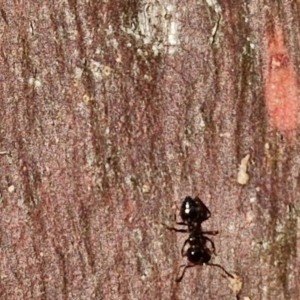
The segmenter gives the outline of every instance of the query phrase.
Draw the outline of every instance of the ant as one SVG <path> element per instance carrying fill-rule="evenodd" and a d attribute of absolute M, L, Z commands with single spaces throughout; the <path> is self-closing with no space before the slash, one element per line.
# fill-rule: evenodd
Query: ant
<path fill-rule="evenodd" d="M 189 262 L 188 264 L 181 265 L 180 268 L 184 266 L 184 268 L 180 276 L 176 278 L 176 282 L 180 282 L 185 274 L 186 269 L 199 265 L 207 264 L 208 265 L 217 267 L 221 269 L 225 272 L 227 276 L 233 278 L 233 276 L 228 272 L 219 264 L 209 263 L 212 254 L 215 254 L 215 246 L 213 241 L 205 235 L 217 235 L 219 231 L 203 231 L 201 226 L 203 222 L 210 218 L 211 214 L 209 210 L 199 197 L 192 198 L 189 196 L 184 199 L 181 206 L 180 215 L 183 222 L 176 222 L 177 226 L 178 225 L 188 226 L 184 229 L 180 229 L 163 224 L 167 229 L 172 231 L 184 233 L 189 233 L 189 237 L 185 241 L 181 250 L 182 257 L 186 256 Z M 210 243 L 210 247 L 207 246 L 208 242 Z M 187 244 L 189 247 L 185 250 Z M 176 221 L 176 215 L 175 218 Z"/>

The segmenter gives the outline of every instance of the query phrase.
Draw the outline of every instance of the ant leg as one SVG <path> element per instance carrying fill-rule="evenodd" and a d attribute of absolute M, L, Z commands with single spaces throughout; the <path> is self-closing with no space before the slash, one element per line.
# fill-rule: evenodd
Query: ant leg
<path fill-rule="evenodd" d="M 185 233 L 190 232 L 186 229 L 176 229 L 178 228 L 168 226 L 167 224 L 161 223 L 161 224 L 169 230 L 179 232 Z M 188 226 L 187 225 L 187 224 L 183 222 L 177 222 L 176 218 L 176 214 L 174 212 L 174 220 L 175 224 L 180 225 Z"/>
<path fill-rule="evenodd" d="M 216 230 L 217 231 L 202 231 L 202 234 L 212 235 L 216 235 L 220 232 Z"/>
<path fill-rule="evenodd" d="M 172 231 L 184 233 L 186 233 L 189 231 L 186 229 L 180 229 L 173 227 L 168 226 L 167 224 L 161 223 L 161 224 L 169 230 Z"/>
<path fill-rule="evenodd" d="M 174 222 L 178 225 L 183 225 L 187 226 L 188 225 L 184 222 L 177 222 L 176 215 L 174 212 Z"/>
<path fill-rule="evenodd" d="M 211 245 L 212 251 L 212 253 L 216 255 L 214 242 L 209 238 L 205 236 L 201 237 L 206 240 L 204 241 L 209 241 Z"/>
<path fill-rule="evenodd" d="M 182 247 L 181 252 L 182 257 L 186 256 L 186 253 L 184 253 L 184 249 L 186 245 L 189 241 L 189 237 L 188 239 L 186 239 Z"/>
<path fill-rule="evenodd" d="M 180 268 L 183 267 L 184 267 L 184 268 L 181 275 L 174 280 L 178 283 L 182 280 L 182 279 L 184 276 L 186 269 L 196 266 L 197 265 L 181 265 Z"/>
<path fill-rule="evenodd" d="M 183 222 L 177 222 L 176 220 L 176 224 L 179 225 L 183 225 L 187 226 L 187 224 Z"/>
<path fill-rule="evenodd" d="M 226 272 L 225 268 L 218 264 L 210 263 L 205 263 L 208 265 L 217 267 L 223 270 L 228 277 L 233 278 L 235 277 L 227 271 Z"/>

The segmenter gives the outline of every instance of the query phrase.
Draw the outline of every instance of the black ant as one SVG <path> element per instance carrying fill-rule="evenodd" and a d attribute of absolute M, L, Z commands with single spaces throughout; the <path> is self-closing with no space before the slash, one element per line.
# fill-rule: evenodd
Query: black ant
<path fill-rule="evenodd" d="M 174 227 L 170 227 L 164 224 L 165 227 L 169 230 L 185 233 L 189 233 L 189 237 L 185 241 L 181 251 L 182 256 L 186 256 L 188 260 L 191 264 L 180 265 L 184 268 L 181 275 L 177 278 L 176 277 L 176 282 L 180 282 L 185 274 L 186 269 L 199 265 L 207 264 L 208 265 L 217 267 L 223 270 L 229 277 L 233 278 L 234 277 L 221 266 L 222 265 L 217 264 L 209 263 L 212 254 L 215 254 L 215 246 L 212 240 L 204 235 L 217 235 L 219 231 L 203 231 L 201 225 L 205 221 L 210 218 L 211 214 L 209 210 L 203 202 L 198 197 L 192 198 L 188 196 L 184 200 L 181 206 L 180 213 L 181 218 L 183 222 L 176 222 L 176 224 L 186 226 L 188 227 L 185 229 L 179 229 Z M 190 246 L 185 250 L 187 244 Z M 209 248 L 207 244 L 209 242 L 210 246 Z"/>

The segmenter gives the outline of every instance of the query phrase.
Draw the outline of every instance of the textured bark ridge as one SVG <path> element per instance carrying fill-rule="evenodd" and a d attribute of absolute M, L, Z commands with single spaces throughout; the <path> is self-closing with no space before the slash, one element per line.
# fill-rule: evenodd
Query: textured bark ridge
<path fill-rule="evenodd" d="M 188 299 L 193 300 L 246 299 L 299 299 L 300 290 L 299 185 L 299 70 L 300 62 L 299 23 L 300 1 L 150 1 L 59 1 L 2 1 L 0 9 L 1 38 L 0 59 L 1 100 L 0 121 L 0 299 L 99 299 L 103 300 L 138 299 Z M 217 255 L 212 256 L 211 262 L 220 265 L 235 276 L 229 279 L 217 268 L 203 265 L 188 269 L 180 284 L 174 281 L 184 261 L 179 252 L 188 234 L 171 232 L 160 223 L 172 224 L 174 215 L 187 195 L 200 197 L 211 212 L 211 217 L 203 225 L 203 230 L 219 231 L 218 235 L 212 236 Z"/>

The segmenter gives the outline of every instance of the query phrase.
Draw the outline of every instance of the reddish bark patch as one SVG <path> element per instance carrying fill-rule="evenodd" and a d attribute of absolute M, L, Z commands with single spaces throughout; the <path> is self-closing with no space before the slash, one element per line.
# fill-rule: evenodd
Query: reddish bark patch
<path fill-rule="evenodd" d="M 267 37 L 266 56 L 267 66 L 264 73 L 265 85 L 265 99 L 268 112 L 270 125 L 279 130 L 282 134 L 287 134 L 298 127 L 298 114 L 299 104 L 297 79 L 293 64 L 290 59 L 289 54 L 284 42 L 282 29 L 275 27 L 272 33 L 267 33 Z"/>

